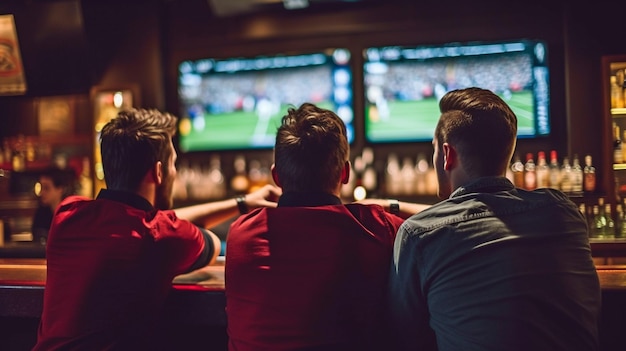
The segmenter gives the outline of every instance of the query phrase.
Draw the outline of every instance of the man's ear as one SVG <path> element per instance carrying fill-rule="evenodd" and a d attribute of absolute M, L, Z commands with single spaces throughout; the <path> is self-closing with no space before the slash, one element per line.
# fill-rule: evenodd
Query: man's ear
<path fill-rule="evenodd" d="M 282 187 L 280 181 L 278 174 L 275 167 L 275 164 L 272 164 L 271 169 L 272 178 L 274 182 L 278 187 Z"/>
<path fill-rule="evenodd" d="M 344 184 L 348 184 L 350 177 L 351 170 L 351 166 L 350 161 L 346 161 L 342 170 L 341 177 L 341 183 Z"/>
<path fill-rule="evenodd" d="M 156 185 L 160 185 L 163 181 L 163 171 L 162 169 L 163 165 L 161 161 L 157 161 L 151 168 L 146 175 L 146 181 L 150 183 L 155 183 Z"/>
<path fill-rule="evenodd" d="M 455 148 L 451 145 L 449 143 L 445 143 L 442 145 L 443 159 L 443 167 L 445 171 L 450 171 L 454 168 L 458 166 L 458 155 Z"/>

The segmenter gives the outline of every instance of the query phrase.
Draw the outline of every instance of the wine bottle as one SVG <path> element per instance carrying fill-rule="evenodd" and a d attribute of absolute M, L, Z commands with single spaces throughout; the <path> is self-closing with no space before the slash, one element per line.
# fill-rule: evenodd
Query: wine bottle
<path fill-rule="evenodd" d="M 556 150 L 551 150 L 550 154 L 549 175 L 549 187 L 555 189 L 559 190 L 561 187 L 561 173 L 560 168 L 558 163 L 557 154 Z"/>
<path fill-rule="evenodd" d="M 537 188 L 536 165 L 534 161 L 532 153 L 527 153 L 526 162 L 524 166 L 524 188 L 528 190 L 533 190 Z"/>
<path fill-rule="evenodd" d="M 583 182 L 584 192 L 590 193 L 595 192 L 596 188 L 596 173 L 595 168 L 592 164 L 592 155 L 585 155 L 585 166 L 583 169 L 583 176 L 584 180 Z"/>
<path fill-rule="evenodd" d="M 547 188 L 549 185 L 549 168 L 545 156 L 545 152 L 541 151 L 538 154 L 537 164 L 536 168 L 537 188 Z"/>

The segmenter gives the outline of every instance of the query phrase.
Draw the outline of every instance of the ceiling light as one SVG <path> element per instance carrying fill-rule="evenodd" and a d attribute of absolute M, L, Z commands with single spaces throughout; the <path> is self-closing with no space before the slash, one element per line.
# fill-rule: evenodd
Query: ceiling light
<path fill-rule="evenodd" d="M 309 1 L 307 0 L 283 0 L 283 4 L 285 8 L 290 10 L 295 9 L 300 9 L 305 8 L 309 6 Z"/>

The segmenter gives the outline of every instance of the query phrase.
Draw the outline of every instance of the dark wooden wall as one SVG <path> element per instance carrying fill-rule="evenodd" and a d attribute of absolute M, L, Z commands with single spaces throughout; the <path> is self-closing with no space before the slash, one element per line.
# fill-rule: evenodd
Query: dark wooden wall
<path fill-rule="evenodd" d="M 441 1 L 405 1 L 367 2 L 360 6 L 344 5 L 328 10 L 257 13 L 225 18 L 214 17 L 207 0 L 141 0 L 135 1 L 21 0 L 0 4 L 0 13 L 15 13 L 19 31 L 35 33 L 43 29 L 33 14 L 46 10 L 79 6 L 83 17 L 70 21 L 79 25 L 56 31 L 57 39 L 67 49 L 47 52 L 33 60 L 31 47 L 24 54 L 24 59 L 55 71 L 55 66 L 46 66 L 44 62 L 65 62 L 58 57 L 78 56 L 88 61 L 88 73 L 82 65 L 72 64 L 63 66 L 71 78 L 60 90 L 55 83 L 47 80 L 32 86 L 37 96 L 15 97 L 0 97 L 0 138 L 18 133 L 36 117 L 22 113 L 30 109 L 27 98 L 64 93 L 88 95 L 92 88 L 138 86 L 140 93 L 139 100 L 143 106 L 160 108 L 178 113 L 176 86 L 176 66 L 181 60 L 204 57 L 246 56 L 312 50 L 330 47 L 346 47 L 357 53 L 369 45 L 415 45 L 459 41 L 539 38 L 548 41 L 551 73 L 551 114 L 553 121 L 553 135 L 547 139 L 519 142 L 519 153 L 556 149 L 560 155 L 592 154 L 599 170 L 608 169 L 610 160 L 603 158 L 605 151 L 604 139 L 608 121 L 603 121 L 600 68 L 601 56 L 626 52 L 620 29 L 620 11 L 604 0 L 579 5 L 557 0 L 531 0 L 504 5 L 500 1 L 490 0 L 467 2 L 457 0 Z M 362 87 L 355 83 L 356 151 L 363 147 L 362 125 L 357 118 L 363 115 Z M 415 154 L 421 151 L 431 152 L 429 143 L 378 147 L 376 152 L 384 155 L 391 150 Z M 355 82 L 359 83 L 361 57 L 354 55 Z M 30 47 L 37 43 L 37 35 L 24 35 L 24 47 Z M 605 171 L 601 191 L 611 181 Z M 75 11 L 65 11 L 73 16 Z"/>

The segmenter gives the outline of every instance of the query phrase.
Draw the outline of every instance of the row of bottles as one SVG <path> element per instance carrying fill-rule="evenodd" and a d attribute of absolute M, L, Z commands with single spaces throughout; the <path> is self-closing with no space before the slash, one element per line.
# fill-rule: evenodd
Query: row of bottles
<path fill-rule="evenodd" d="M 593 193 L 596 189 L 596 170 L 592 163 L 592 156 L 586 155 L 584 160 L 585 164 L 581 165 L 578 155 L 574 155 L 570 163 L 570 158 L 566 155 L 560 164 L 558 161 L 557 152 L 553 149 L 548 160 L 544 151 L 538 152 L 536 162 L 533 153 L 527 153 L 525 162 L 522 161 L 519 155 L 515 156 L 510 168 L 508 176 L 517 187 L 529 190 L 533 190 L 539 188 L 551 188 L 559 190 L 571 195 L 581 195 L 584 193 Z"/>
<path fill-rule="evenodd" d="M 421 153 L 415 158 L 407 156 L 401 158 L 395 153 L 388 154 L 386 162 L 375 161 L 372 148 L 367 147 L 362 150 L 361 155 L 357 155 L 352 163 L 352 168 L 349 182 L 342 187 L 342 197 L 347 200 L 359 200 L 369 197 L 399 197 L 434 196 L 437 192 L 437 182 L 435 170 L 427 159 L 425 154 Z"/>
<path fill-rule="evenodd" d="M 368 197 L 399 197 L 436 196 L 438 183 L 435 170 L 425 154 L 421 153 L 415 158 L 410 156 L 400 157 L 395 153 L 388 154 L 386 161 L 375 160 L 373 150 L 367 146 L 354 159 L 349 182 L 343 186 L 341 195 L 346 201 L 358 200 Z M 246 193 L 272 182 L 269 160 L 247 159 L 241 154 L 234 157 L 232 177 L 227 179 L 223 171 L 219 154 L 212 154 L 208 163 L 185 163 L 178 166 L 177 177 L 174 184 L 174 199 L 179 200 L 197 200 L 220 199 L 230 195 Z M 596 171 L 590 155 L 585 155 L 585 165 L 581 165 L 578 155 L 574 155 L 571 160 L 567 156 L 559 163 L 556 150 L 552 150 L 548 161 L 544 151 L 537 152 L 536 163 L 534 153 L 528 153 L 524 163 L 517 154 L 506 176 L 518 187 L 530 190 L 541 188 L 554 188 L 571 195 L 579 195 L 596 192 Z"/>
<path fill-rule="evenodd" d="M 589 227 L 589 234 L 591 238 L 603 239 L 626 238 L 626 202 L 620 201 L 616 204 L 614 210 L 610 204 L 605 202 L 604 198 L 600 197 L 596 204 L 580 204 L 579 208 L 587 220 Z"/>
<path fill-rule="evenodd" d="M 173 196 L 175 200 L 202 200 L 221 199 L 226 197 L 230 191 L 235 194 L 244 194 L 256 190 L 264 185 L 272 182 L 270 173 L 269 162 L 254 159 L 250 160 L 248 166 L 244 155 L 237 155 L 234 160 L 234 173 L 230 180 L 226 180 L 221 164 L 221 157 L 217 154 L 212 154 L 207 165 L 197 163 L 193 164 L 185 164 L 177 166 L 177 176 L 174 183 Z"/>
<path fill-rule="evenodd" d="M 23 171 L 35 165 L 40 168 L 40 163 L 46 163 L 53 158 L 53 152 L 51 145 L 35 137 L 27 137 L 20 134 L 19 136 L 4 139 L 0 148 L 0 166 L 14 171 Z M 56 157 L 60 155 L 54 155 Z"/>
<path fill-rule="evenodd" d="M 437 183 L 435 171 L 427 159 L 425 154 L 419 154 L 417 158 L 405 157 L 401 159 L 394 153 L 389 154 L 386 164 L 375 163 L 373 150 L 367 147 L 354 159 L 349 180 L 341 189 L 341 197 L 347 201 L 359 200 L 368 197 L 388 197 L 435 196 L 437 191 Z M 272 182 L 269 161 L 253 159 L 248 160 L 241 154 L 234 157 L 232 177 L 227 179 L 223 170 L 219 154 L 212 154 L 208 163 L 202 162 L 193 163 L 183 161 L 177 168 L 177 176 L 174 183 L 173 194 L 175 200 L 190 201 L 216 199 L 220 199 L 233 194 L 241 194 L 250 192 Z"/>

